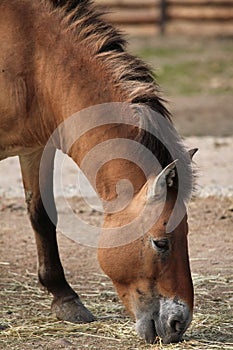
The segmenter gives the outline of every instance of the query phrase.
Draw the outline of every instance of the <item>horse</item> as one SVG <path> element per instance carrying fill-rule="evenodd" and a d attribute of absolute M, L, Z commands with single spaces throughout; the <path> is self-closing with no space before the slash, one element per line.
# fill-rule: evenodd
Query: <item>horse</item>
<path fill-rule="evenodd" d="M 51 307 L 58 319 L 78 323 L 92 322 L 96 319 L 84 305 L 77 294 L 68 283 L 60 260 L 56 236 L 57 214 L 53 191 L 53 168 L 56 149 L 60 149 L 71 157 L 78 166 L 82 168 L 82 161 L 92 148 L 102 143 L 117 139 L 117 143 L 110 143 L 107 153 L 111 156 L 118 144 L 123 144 L 123 139 L 138 146 L 141 152 L 133 152 L 144 157 L 145 149 L 158 160 L 159 166 L 148 165 L 146 173 L 129 158 L 114 157 L 102 164 L 95 179 L 97 193 L 104 203 L 104 220 L 98 248 L 98 257 L 101 268 L 110 277 L 122 302 L 135 319 L 137 334 L 149 343 L 153 343 L 158 335 L 166 343 L 179 342 L 192 321 L 194 293 L 189 261 L 187 237 L 188 229 L 185 199 L 188 195 L 183 190 L 183 195 L 177 200 L 185 182 L 192 183 L 193 177 L 190 161 L 196 149 L 188 152 L 170 130 L 172 126 L 171 117 L 160 94 L 151 70 L 145 63 L 127 52 L 125 40 L 120 32 L 105 20 L 100 12 L 90 0 L 61 1 L 57 0 L 2 0 L 0 6 L 0 159 L 15 156 L 19 157 L 28 213 L 35 236 L 38 255 L 38 280 L 54 298 Z M 115 203 L 118 194 L 116 184 L 123 179 L 128 179 L 131 184 L 130 197 L 126 188 L 123 193 L 129 200 L 118 210 L 109 209 L 109 203 Z M 101 121 L 100 113 L 95 113 L 95 106 L 107 107 L 108 120 Z M 179 157 L 173 157 L 166 143 L 169 134 L 172 140 L 172 150 L 178 150 Z M 77 132 L 82 127 L 84 131 L 81 136 L 69 143 L 74 128 Z M 68 122 L 70 116 L 87 111 L 79 121 Z M 93 170 L 91 166 L 84 169 L 88 179 L 93 183 Z M 184 182 L 180 181 L 178 166 L 182 162 L 184 169 Z M 159 130 L 163 138 L 153 134 L 152 129 L 157 129 L 160 122 L 164 125 Z M 183 212 L 178 221 L 168 229 L 168 223 L 179 216 L 179 212 Z M 109 104 L 116 107 L 116 114 L 112 119 Z M 126 122 L 119 117 L 125 110 Z M 92 162 L 99 159 L 103 152 L 99 152 Z M 136 222 L 132 229 L 129 224 L 132 220 Z M 65 138 L 60 130 L 67 131 Z M 148 210 L 143 212 L 145 204 Z M 135 220 L 140 216 L 142 220 Z"/>

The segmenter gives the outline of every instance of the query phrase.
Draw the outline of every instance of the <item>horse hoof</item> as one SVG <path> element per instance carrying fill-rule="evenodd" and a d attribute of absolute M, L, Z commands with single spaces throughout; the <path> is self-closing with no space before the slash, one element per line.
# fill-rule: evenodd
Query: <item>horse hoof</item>
<path fill-rule="evenodd" d="M 60 320 L 67 321 L 74 323 L 89 323 L 95 321 L 96 319 L 89 310 L 85 307 L 77 296 L 76 297 L 72 296 L 72 297 L 57 299 L 53 300 L 51 308 L 53 313 L 55 313 L 56 317 Z"/>

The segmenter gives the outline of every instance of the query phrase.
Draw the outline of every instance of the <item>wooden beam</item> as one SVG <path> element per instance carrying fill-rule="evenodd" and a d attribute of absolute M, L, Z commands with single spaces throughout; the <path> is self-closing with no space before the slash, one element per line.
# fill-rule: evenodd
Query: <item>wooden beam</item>
<path fill-rule="evenodd" d="M 179 20 L 182 19 L 194 21 L 194 20 L 199 21 L 203 20 L 214 21 L 233 21 L 233 8 L 230 9 L 214 7 L 209 7 L 207 6 L 199 8 L 200 7 L 192 7 L 188 8 L 184 6 L 185 7 L 177 7 L 173 6 L 173 7 L 169 6 L 167 10 L 167 15 L 169 19 Z"/>
<path fill-rule="evenodd" d="M 129 25 L 117 25 L 118 28 L 130 35 L 135 36 L 144 36 L 142 37 L 148 36 L 152 36 L 159 35 L 160 33 L 160 31 L 159 26 L 153 23 L 151 24 L 144 24 L 138 25 L 140 24 L 133 25 L 135 24 Z"/>
<path fill-rule="evenodd" d="M 232 23 L 228 22 L 219 24 L 218 22 L 204 22 L 197 25 L 196 22 L 192 22 L 183 20 L 175 21 L 169 21 L 167 25 L 166 32 L 168 35 L 172 34 L 184 34 L 190 36 L 194 36 L 196 37 L 197 35 L 204 36 L 228 36 L 232 37 L 233 30 L 233 26 Z"/>
<path fill-rule="evenodd" d="M 108 8 L 114 7 L 115 8 L 121 7 L 122 8 L 136 8 L 155 7 L 159 7 L 159 1 L 151 0 L 146 0 L 142 1 L 136 0 L 96 0 L 95 2 L 98 6 Z"/>
<path fill-rule="evenodd" d="M 159 9 L 153 8 L 155 9 L 147 10 L 141 10 L 133 9 L 129 10 L 123 9 L 125 10 L 119 9 L 118 11 L 109 13 L 105 15 L 112 23 L 127 24 L 139 24 L 143 23 L 152 24 L 154 23 L 154 25 L 158 24 L 160 21 L 160 13 Z"/>
<path fill-rule="evenodd" d="M 161 11 L 160 14 L 160 31 L 161 35 L 164 35 L 165 34 L 165 30 L 167 17 L 167 0 L 160 0 Z"/>
<path fill-rule="evenodd" d="M 182 6 L 217 6 L 224 7 L 228 6 L 229 7 L 233 6 L 233 0 L 167 0 L 168 4 L 168 6 L 170 5 L 177 6 L 181 5 Z"/>

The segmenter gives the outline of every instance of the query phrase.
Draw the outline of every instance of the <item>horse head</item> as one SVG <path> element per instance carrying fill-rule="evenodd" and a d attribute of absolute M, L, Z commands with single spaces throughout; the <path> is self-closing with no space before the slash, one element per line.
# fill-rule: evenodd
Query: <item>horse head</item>
<path fill-rule="evenodd" d="M 130 313 L 135 317 L 137 334 L 152 344 L 157 336 L 161 337 L 164 343 L 177 342 L 181 340 L 182 336 L 188 327 L 192 319 L 193 305 L 193 287 L 189 263 L 187 239 L 188 229 L 186 209 L 183 203 L 178 203 L 178 210 L 183 213 L 179 224 L 168 232 L 167 227 L 177 203 L 177 191 L 173 185 L 176 175 L 176 161 L 170 164 L 157 175 L 151 177 L 133 198 L 128 206 L 118 214 L 106 215 L 104 227 L 128 227 L 127 223 L 137 217 L 143 206 L 147 206 L 146 216 L 141 224 L 137 224 L 127 236 L 135 237 L 135 231 L 141 231 L 137 237 L 124 245 L 117 246 L 116 239 L 111 246 L 107 233 L 103 231 L 98 252 L 99 261 L 103 270 L 112 280 L 119 296 Z M 154 217 L 154 224 L 146 230 L 146 222 Z M 109 246 L 104 247 L 107 238 Z M 121 236 L 121 230 L 117 233 Z M 191 151 L 190 155 L 195 154 Z"/>

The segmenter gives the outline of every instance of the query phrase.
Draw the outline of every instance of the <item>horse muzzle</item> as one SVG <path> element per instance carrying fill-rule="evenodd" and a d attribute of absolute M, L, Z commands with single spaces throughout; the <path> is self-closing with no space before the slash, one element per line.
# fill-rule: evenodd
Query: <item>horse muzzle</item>
<path fill-rule="evenodd" d="M 139 336 L 145 339 L 147 343 L 154 343 L 157 336 L 161 338 L 164 344 L 172 343 L 176 343 L 182 340 L 182 337 L 185 332 L 190 324 L 192 319 L 192 313 L 189 308 L 185 303 L 175 299 L 173 300 L 164 298 L 160 300 L 158 309 L 156 306 L 156 310 L 151 310 L 145 313 L 139 314 L 136 323 L 136 330 Z"/>

